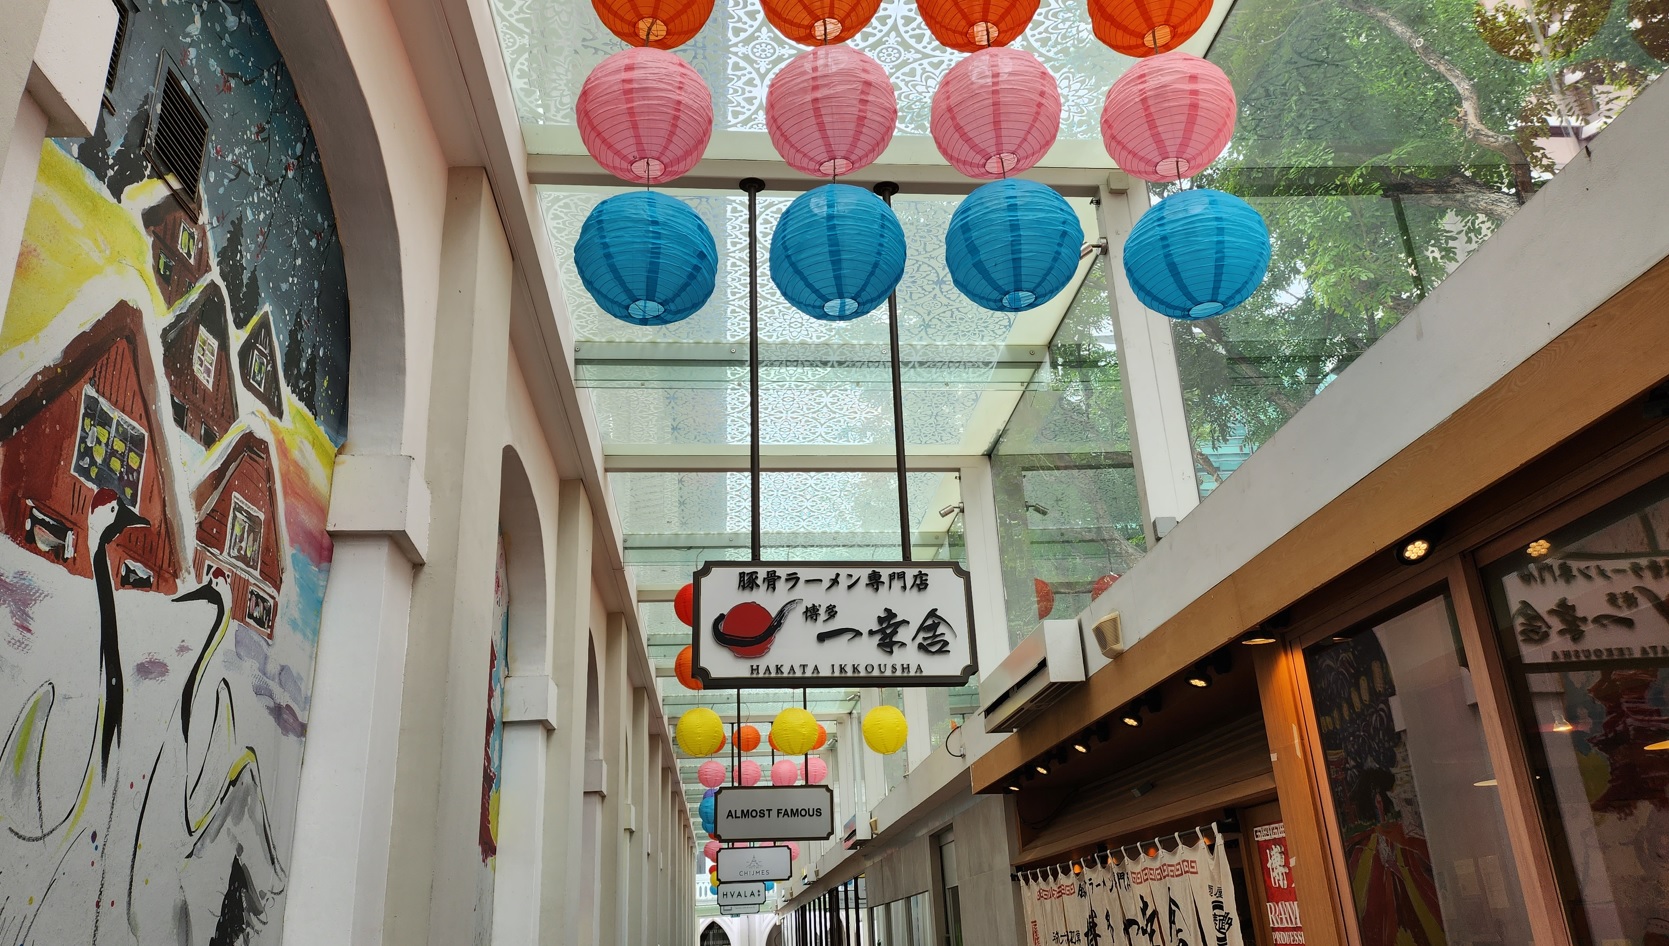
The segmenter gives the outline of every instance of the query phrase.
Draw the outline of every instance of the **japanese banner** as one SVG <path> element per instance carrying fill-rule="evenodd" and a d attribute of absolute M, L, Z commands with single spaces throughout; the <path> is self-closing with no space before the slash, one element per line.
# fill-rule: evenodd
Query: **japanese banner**
<path fill-rule="evenodd" d="M 1524 663 L 1535 664 L 1640 658 L 1661 659 L 1669 654 L 1669 558 L 1645 556 L 1567 559 L 1549 558 L 1528 565 L 1499 579 L 1510 610 L 1512 626 Z"/>
<path fill-rule="evenodd" d="M 855 686 L 951 686 L 964 684 L 977 669 L 969 575 L 955 563 L 710 562 L 695 574 L 693 674 L 709 688 Z"/>
<path fill-rule="evenodd" d="M 1283 822 L 1255 827 L 1253 833 L 1264 890 L 1268 925 L 1271 934 L 1270 941 L 1277 946 L 1302 946 L 1305 941 L 1299 910 L 1295 880 L 1292 875 Z"/>

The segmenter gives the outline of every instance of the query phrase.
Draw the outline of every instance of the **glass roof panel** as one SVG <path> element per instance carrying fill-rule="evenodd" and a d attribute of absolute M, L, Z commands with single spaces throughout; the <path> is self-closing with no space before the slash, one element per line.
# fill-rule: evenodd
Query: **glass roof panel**
<path fill-rule="evenodd" d="M 571 0 L 495 0 L 499 34 L 522 122 L 530 125 L 572 126 L 579 88 L 595 64 L 625 46 L 603 27 L 588 3 Z M 720 0 L 702 32 L 675 52 L 694 66 L 713 92 L 716 126 L 723 131 L 764 132 L 764 93 L 771 76 L 804 48 L 788 41 L 765 20 L 759 0 Z M 1114 52 L 1094 38 L 1082 0 L 1043 0 L 1034 19 L 1014 46 L 1037 54 L 1054 74 L 1064 102 L 1061 139 L 1099 140 L 1099 115 L 1107 88 L 1134 60 Z M 938 44 L 922 21 L 913 0 L 884 0 L 875 18 L 850 43 L 875 58 L 887 70 L 899 98 L 899 135 L 927 136 L 931 97 L 943 74 L 965 55 Z M 1215 22 L 1209 22 L 1199 42 L 1202 46 Z"/>

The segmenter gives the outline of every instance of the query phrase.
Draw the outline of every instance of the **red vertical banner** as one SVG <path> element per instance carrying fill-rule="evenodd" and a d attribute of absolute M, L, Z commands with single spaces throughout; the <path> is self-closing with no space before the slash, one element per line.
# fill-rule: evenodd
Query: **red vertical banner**
<path fill-rule="evenodd" d="M 1302 946 L 1305 942 L 1296 890 L 1285 833 L 1284 821 L 1256 827 L 1253 830 L 1263 884 L 1270 941 L 1277 946 Z"/>

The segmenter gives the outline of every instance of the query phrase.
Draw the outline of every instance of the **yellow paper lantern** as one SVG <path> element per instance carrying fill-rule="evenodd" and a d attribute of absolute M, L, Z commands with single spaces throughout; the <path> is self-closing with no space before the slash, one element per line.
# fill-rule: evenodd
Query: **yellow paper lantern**
<path fill-rule="evenodd" d="M 875 708 L 866 713 L 862 722 L 862 730 L 865 741 L 871 750 L 884 755 L 889 755 L 903 748 L 906 742 L 908 726 L 903 713 L 895 707 L 883 705 Z"/>
<path fill-rule="evenodd" d="M 676 739 L 681 749 L 689 756 L 708 756 L 718 751 L 725 742 L 722 720 L 712 709 L 699 707 L 687 711 L 678 719 L 675 730 Z"/>
<path fill-rule="evenodd" d="M 771 733 L 779 750 L 787 755 L 800 755 L 810 752 L 817 739 L 817 723 L 813 715 L 804 709 L 791 707 L 780 712 L 773 722 Z"/>

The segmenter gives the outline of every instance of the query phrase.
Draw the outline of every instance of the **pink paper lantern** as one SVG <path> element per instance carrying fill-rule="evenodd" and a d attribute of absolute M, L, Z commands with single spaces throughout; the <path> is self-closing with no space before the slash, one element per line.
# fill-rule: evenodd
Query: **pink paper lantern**
<path fill-rule="evenodd" d="M 791 760 L 784 759 L 776 762 L 771 769 L 771 781 L 773 786 L 787 786 L 792 785 L 798 780 L 799 772 L 798 765 Z"/>
<path fill-rule="evenodd" d="M 743 760 L 740 764 L 740 784 L 744 786 L 754 786 L 762 779 L 762 770 L 759 764 L 751 760 Z"/>
<path fill-rule="evenodd" d="M 818 756 L 809 756 L 806 761 L 805 767 L 807 784 L 822 784 L 827 777 L 828 771 L 826 762 Z"/>
<path fill-rule="evenodd" d="M 785 845 L 789 850 L 791 856 L 791 860 L 798 860 L 800 855 L 799 847 L 796 842 L 788 841 Z"/>
<path fill-rule="evenodd" d="M 884 69 L 876 60 L 846 44 L 818 46 L 795 57 L 770 80 L 765 105 L 767 130 L 774 146 L 789 166 L 810 175 L 824 177 L 848 174 L 872 163 L 891 141 L 897 118 L 896 96 Z"/>
<path fill-rule="evenodd" d="M 1202 58 L 1177 51 L 1139 60 L 1114 83 L 1107 94 L 1100 125 L 1105 146 L 1121 170 L 1135 177 L 1152 182 L 1175 181 L 1199 173 L 1223 152 L 1234 132 L 1237 102 L 1231 82 L 1218 66 Z"/>
<path fill-rule="evenodd" d="M 717 854 L 721 848 L 720 842 L 713 840 L 709 840 L 703 848 L 703 854 L 707 861 L 711 861 L 716 863 L 716 858 Z"/>
<path fill-rule="evenodd" d="M 713 125 L 712 96 L 696 70 L 673 53 L 648 47 L 636 47 L 609 56 L 596 66 L 584 81 L 576 106 L 576 119 L 583 144 L 596 161 L 613 175 L 636 184 L 662 184 L 686 173 L 701 158 L 710 139 Z"/>
<path fill-rule="evenodd" d="M 1061 99 L 1056 81 L 1034 54 L 1009 47 L 990 47 L 970 55 L 948 71 L 933 97 L 929 129 L 941 154 L 957 171 L 974 178 L 995 179 L 1027 170 L 1039 162 L 1056 140 L 1061 122 Z"/>
<path fill-rule="evenodd" d="M 725 782 L 725 767 L 717 761 L 710 760 L 702 763 L 697 770 L 698 781 L 706 788 L 717 788 Z"/>

